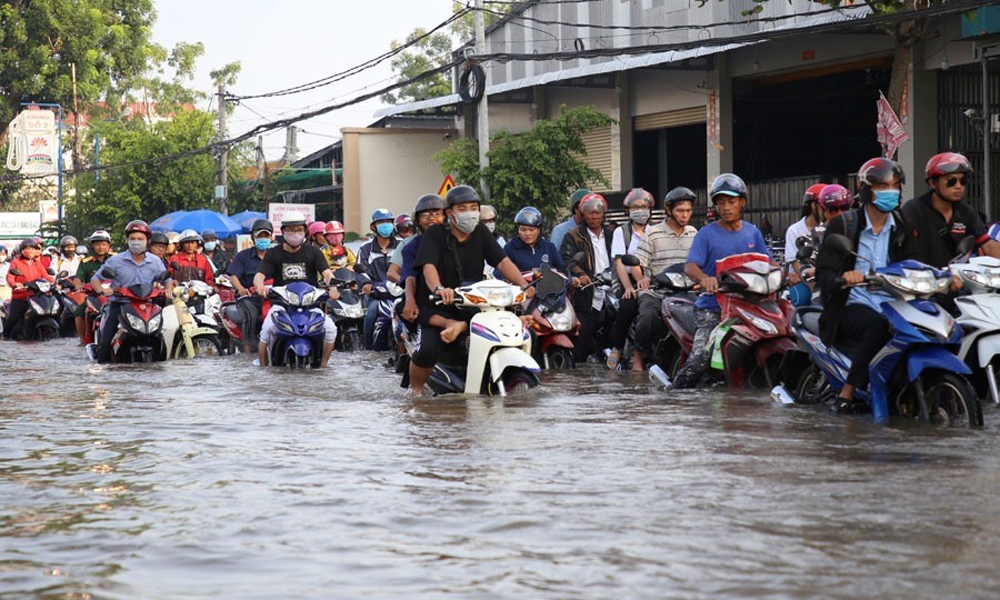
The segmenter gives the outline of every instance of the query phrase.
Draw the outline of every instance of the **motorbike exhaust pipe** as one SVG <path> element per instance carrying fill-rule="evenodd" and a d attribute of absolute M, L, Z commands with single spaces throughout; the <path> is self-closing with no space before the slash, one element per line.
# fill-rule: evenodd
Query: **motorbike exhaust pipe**
<path fill-rule="evenodd" d="M 784 386 L 780 384 L 772 388 L 770 395 L 773 401 L 783 404 L 795 404 L 795 399 L 784 387 Z"/>
<path fill-rule="evenodd" d="M 672 383 L 669 377 L 658 365 L 654 364 L 649 369 L 649 375 L 650 381 L 657 383 L 666 388 L 672 387 Z"/>

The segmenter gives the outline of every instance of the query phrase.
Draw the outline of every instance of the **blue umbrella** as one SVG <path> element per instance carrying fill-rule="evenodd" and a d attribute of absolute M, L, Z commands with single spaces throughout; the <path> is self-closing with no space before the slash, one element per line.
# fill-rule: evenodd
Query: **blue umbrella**
<path fill-rule="evenodd" d="M 230 217 L 217 212 L 205 209 L 200 209 L 182 215 L 171 223 L 170 231 L 181 232 L 187 229 L 191 229 L 200 232 L 206 229 L 213 229 L 219 238 L 223 239 L 231 237 L 242 232 L 242 227 Z"/>
<path fill-rule="evenodd" d="M 175 221 L 188 213 L 186 210 L 179 210 L 167 214 L 160 217 L 151 222 L 150 226 L 153 231 L 164 232 L 164 233 L 173 231 L 173 224 Z"/>
<path fill-rule="evenodd" d="M 262 212 L 245 211 L 229 216 L 243 228 L 243 233 L 250 233 L 252 225 L 255 220 L 262 219 L 266 219 L 266 213 Z"/>

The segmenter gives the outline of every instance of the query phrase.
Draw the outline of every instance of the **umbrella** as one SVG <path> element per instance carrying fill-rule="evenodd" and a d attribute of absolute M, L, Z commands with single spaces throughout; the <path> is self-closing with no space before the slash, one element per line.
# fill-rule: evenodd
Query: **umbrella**
<path fill-rule="evenodd" d="M 262 212 L 245 211 L 229 216 L 242 227 L 244 233 L 250 233 L 252 225 L 255 220 L 262 219 L 266 219 L 266 213 Z"/>
<path fill-rule="evenodd" d="M 242 227 L 230 217 L 214 211 L 204 209 L 188 212 L 172 222 L 170 226 L 170 231 L 182 232 L 183 230 L 190 229 L 200 232 L 206 229 L 213 229 L 220 239 L 226 239 L 242 232 Z"/>
<path fill-rule="evenodd" d="M 185 210 L 179 210 L 167 214 L 160 217 L 151 222 L 150 226 L 153 231 L 164 232 L 168 232 L 173 231 L 173 223 L 178 219 L 189 212 Z"/>

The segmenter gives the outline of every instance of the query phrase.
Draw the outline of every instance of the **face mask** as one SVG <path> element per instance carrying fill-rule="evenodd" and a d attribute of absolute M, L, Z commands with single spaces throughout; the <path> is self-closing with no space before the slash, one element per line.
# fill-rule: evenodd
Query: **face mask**
<path fill-rule="evenodd" d="M 641 225 L 645 225 L 649 220 L 651 216 L 651 211 L 644 209 L 637 209 L 630 212 L 629 217 L 634 223 Z"/>
<path fill-rule="evenodd" d="M 495 231 L 495 222 L 488 222 L 484 223 L 485 226 L 491 233 Z"/>
<path fill-rule="evenodd" d="M 142 240 L 128 240 L 128 248 L 131 253 L 137 255 L 141 254 L 145 252 L 147 246 L 146 241 Z"/>
<path fill-rule="evenodd" d="M 888 213 L 898 208 L 901 194 L 900 190 L 878 190 L 874 192 L 874 206 L 880 211 Z"/>
<path fill-rule="evenodd" d="M 376 227 L 377 235 L 382 238 L 387 238 L 391 236 L 394 228 L 393 224 L 389 223 L 379 223 Z"/>
<path fill-rule="evenodd" d="M 326 237 L 327 242 L 332 246 L 337 247 L 341 246 L 343 241 L 343 234 L 331 234 Z"/>
<path fill-rule="evenodd" d="M 305 233 L 289 233 L 284 235 L 284 239 L 285 243 L 294 248 L 301 246 L 304 242 L 305 238 Z"/>
<path fill-rule="evenodd" d="M 217 246 L 217 241 L 210 241 L 204 243 L 204 249 L 209 252 L 211 252 L 215 250 Z"/>
<path fill-rule="evenodd" d="M 459 213 L 454 214 L 454 219 L 455 225 L 463 234 L 471 234 L 475 229 L 479 223 L 480 218 L 478 212 L 470 211 L 471 212 Z"/>
<path fill-rule="evenodd" d="M 268 238 L 259 238 L 255 240 L 255 248 L 260 251 L 265 251 L 270 248 L 271 240 Z"/>

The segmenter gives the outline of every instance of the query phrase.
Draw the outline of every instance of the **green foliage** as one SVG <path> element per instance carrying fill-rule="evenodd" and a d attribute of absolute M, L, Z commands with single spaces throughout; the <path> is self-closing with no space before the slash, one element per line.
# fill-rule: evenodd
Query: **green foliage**
<path fill-rule="evenodd" d="M 398 81 L 408 80 L 426 71 L 439 67 L 448 62 L 452 41 L 447 33 L 436 33 L 423 39 L 408 49 L 395 56 L 390 63 L 392 70 Z M 383 96 L 382 100 L 389 104 L 404 103 L 447 95 L 452 92 L 448 73 L 440 73 L 434 76 L 400 88 Z M 405 43 L 410 43 L 426 34 L 425 30 L 418 28 L 408 35 Z M 391 49 L 396 49 L 404 44 L 394 40 Z"/>
<path fill-rule="evenodd" d="M 17 112 L 21 101 L 58 102 L 68 111 L 73 105 L 72 64 L 76 65 L 78 100 L 83 104 L 96 101 L 118 90 L 129 89 L 145 71 L 155 48 L 148 42 L 155 13 L 152 0 L 10 0 L 0 4 L 0 141 L 5 140 L 8 123 Z"/>
<path fill-rule="evenodd" d="M 106 228 L 114 235 L 119 235 L 127 221 L 138 218 L 151 220 L 171 211 L 211 207 L 215 180 L 216 164 L 211 154 L 203 153 L 177 160 L 124 167 L 77 177 L 76 183 L 77 197 L 66 208 L 67 230 L 83 235 L 98 228 Z M 178 111 L 171 120 L 150 125 L 141 119 L 96 123 L 92 129 L 101 139 L 100 164 L 121 164 L 145 160 L 203 147 L 211 143 L 216 135 L 214 115 L 201 111 Z"/>
<path fill-rule="evenodd" d="M 520 208 L 530 205 L 539 209 L 550 223 L 566 213 L 567 198 L 576 189 L 597 183 L 608 184 L 600 172 L 587 166 L 581 159 L 587 153 L 582 135 L 593 130 L 614 124 L 615 120 L 593 107 L 580 107 L 568 110 L 564 105 L 556 119 L 538 121 L 532 130 L 517 135 L 501 131 L 493 135 L 489 154 L 490 166 L 481 171 L 478 167 L 478 147 L 475 140 L 466 139 L 458 140 L 446 149 L 434 155 L 433 159 L 441 163 L 442 173 L 454 173 L 458 182 L 478 187 L 480 178 L 484 178 L 491 189 L 491 201 L 501 216 L 498 223 L 505 232 L 512 231 L 512 218 Z"/>

